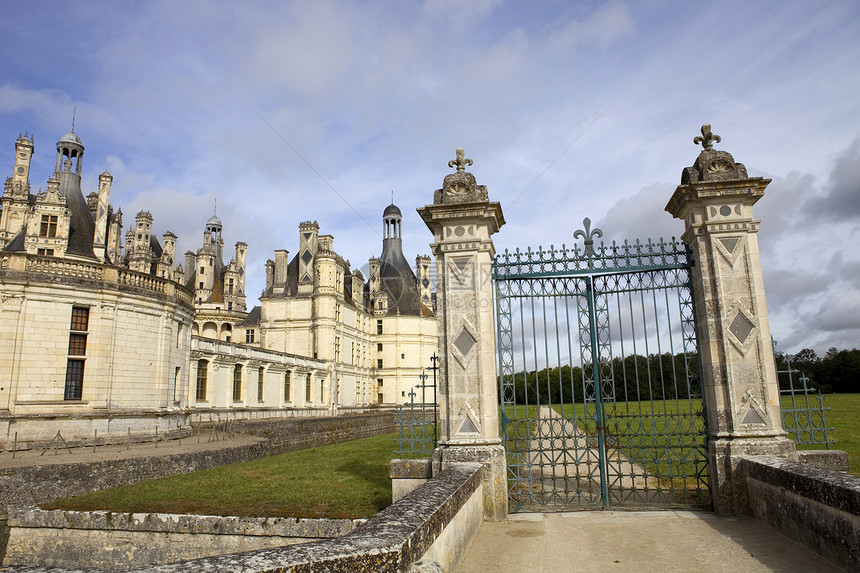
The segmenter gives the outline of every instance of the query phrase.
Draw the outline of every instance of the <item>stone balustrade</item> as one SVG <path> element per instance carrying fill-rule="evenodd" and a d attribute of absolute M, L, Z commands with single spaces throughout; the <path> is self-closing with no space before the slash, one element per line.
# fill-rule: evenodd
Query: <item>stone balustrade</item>
<path fill-rule="evenodd" d="M 193 306 L 193 294 L 181 284 L 167 279 L 111 265 L 88 261 L 76 260 L 67 258 L 21 253 L 5 253 L 0 260 L 0 272 L 6 272 L 8 278 L 12 278 L 17 272 L 35 277 L 43 276 L 52 280 L 80 280 L 104 283 L 100 286 L 116 285 L 117 289 L 132 288 L 142 294 L 152 293 L 157 295 L 174 297 L 187 306 Z"/>

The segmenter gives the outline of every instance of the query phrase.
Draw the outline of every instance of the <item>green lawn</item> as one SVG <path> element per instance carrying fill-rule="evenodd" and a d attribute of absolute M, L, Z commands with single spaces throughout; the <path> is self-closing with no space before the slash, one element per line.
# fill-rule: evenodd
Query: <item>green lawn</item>
<path fill-rule="evenodd" d="M 148 513 L 153 512 L 266 517 L 288 516 L 295 517 L 357 518 L 372 516 L 391 504 L 391 485 L 387 465 L 394 455 L 396 433 L 288 453 L 257 460 L 104 490 L 81 496 L 63 499 L 41 505 L 44 509 L 93 510 Z"/>
<path fill-rule="evenodd" d="M 844 451 L 849 455 L 850 473 L 860 476 L 860 394 L 827 394 L 824 401 L 825 406 L 832 409 L 826 412 L 826 421 L 828 426 L 834 427 L 833 437 L 837 442 L 832 448 Z M 823 446 L 802 446 L 803 449 L 824 449 Z"/>
<path fill-rule="evenodd" d="M 395 433 L 382 436 L 283 454 L 253 461 L 96 492 L 87 495 L 59 500 L 42 506 L 46 509 L 105 510 L 120 512 L 156 512 L 269 517 L 282 516 L 305 517 L 355 518 L 371 516 L 391 504 L 391 488 L 387 463 L 395 457 Z M 683 451 L 691 445 L 687 436 L 689 405 L 676 409 L 672 403 L 662 411 L 650 411 L 650 402 L 639 412 L 639 403 L 625 403 L 623 412 L 620 404 L 610 419 L 610 434 L 614 433 L 611 424 L 627 424 L 645 425 L 645 438 L 622 441 L 617 445 L 635 460 L 668 439 Z M 835 448 L 848 452 L 852 474 L 860 475 L 860 394 L 834 394 L 825 396 L 825 405 L 833 409 L 826 413 L 827 424 L 834 427 Z M 515 410 L 506 408 L 502 411 L 517 422 L 507 424 L 506 430 L 509 448 L 525 452 L 536 426 L 537 408 L 520 406 Z M 667 469 L 663 460 L 641 460 L 674 482 L 679 474 Z M 568 416 L 572 414 L 581 419 L 584 413 L 579 405 L 574 412 L 554 406 Z M 634 418 L 626 417 L 628 406 L 640 415 Z M 665 438 L 659 438 L 658 428 L 670 430 Z M 593 431 L 586 422 L 582 422 L 584 430 Z M 823 449 L 816 446 L 800 446 L 805 449 Z M 685 466 L 679 475 L 690 475 Z"/>

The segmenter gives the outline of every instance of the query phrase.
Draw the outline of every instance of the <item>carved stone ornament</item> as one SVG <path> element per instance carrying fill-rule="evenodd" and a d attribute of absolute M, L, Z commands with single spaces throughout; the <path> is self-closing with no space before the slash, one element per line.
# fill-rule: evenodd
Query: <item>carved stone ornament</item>
<path fill-rule="evenodd" d="M 685 168 L 682 173 L 681 184 L 685 185 L 702 181 L 721 181 L 749 179 L 744 164 L 736 163 L 731 155 L 727 152 L 713 149 L 713 143 L 722 141 L 720 136 L 712 133 L 710 124 L 704 124 L 701 129 L 702 136 L 698 136 L 693 139 L 694 144 L 702 144 L 703 149 L 693 166 Z"/>
<path fill-rule="evenodd" d="M 473 164 L 472 160 L 466 157 L 463 148 L 457 148 L 456 153 L 456 159 L 449 161 L 449 167 L 456 167 L 457 171 L 446 176 L 443 181 L 443 187 L 434 193 L 434 204 L 447 204 L 466 203 L 482 201 L 488 201 L 488 196 L 486 186 L 478 185 L 473 174 L 465 171 L 465 167 Z"/>

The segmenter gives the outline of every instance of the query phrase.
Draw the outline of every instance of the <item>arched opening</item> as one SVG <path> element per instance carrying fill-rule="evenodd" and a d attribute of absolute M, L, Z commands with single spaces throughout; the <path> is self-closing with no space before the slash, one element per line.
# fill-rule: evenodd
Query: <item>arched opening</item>
<path fill-rule="evenodd" d="M 207 322 L 203 324 L 202 331 L 202 337 L 207 338 L 218 340 L 218 329 L 217 325 L 213 322 Z"/>

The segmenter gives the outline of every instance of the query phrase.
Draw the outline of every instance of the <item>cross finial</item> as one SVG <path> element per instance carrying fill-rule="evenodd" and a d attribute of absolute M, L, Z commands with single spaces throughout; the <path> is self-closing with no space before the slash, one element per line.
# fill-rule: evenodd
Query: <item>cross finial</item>
<path fill-rule="evenodd" d="M 722 140 L 720 136 L 712 133 L 710 124 L 704 124 L 701 128 L 702 136 L 698 136 L 694 138 L 694 144 L 698 145 L 700 143 L 702 144 L 704 150 L 713 150 L 713 141 L 718 143 Z"/>
<path fill-rule="evenodd" d="M 458 172 L 463 172 L 466 166 L 473 165 L 473 161 L 469 158 L 465 158 L 464 149 L 462 148 L 457 148 L 456 153 L 456 159 L 448 162 L 449 167 L 453 167 L 456 166 Z"/>

